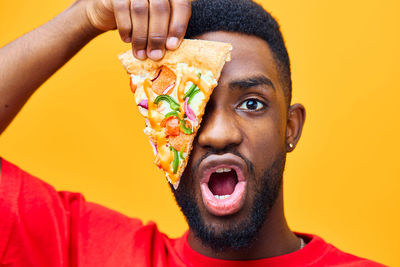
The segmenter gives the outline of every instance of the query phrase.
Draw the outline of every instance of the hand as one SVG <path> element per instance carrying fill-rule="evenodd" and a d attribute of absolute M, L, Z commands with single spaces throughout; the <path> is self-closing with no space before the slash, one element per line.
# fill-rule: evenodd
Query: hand
<path fill-rule="evenodd" d="M 78 0 L 81 1 L 86 1 L 86 13 L 90 22 L 97 30 L 104 31 L 112 30 L 117 28 L 121 37 L 124 42 L 131 43 L 134 56 L 140 59 L 144 59 L 148 57 L 154 60 L 160 60 L 164 55 L 166 49 L 173 50 L 178 48 L 184 37 L 191 13 L 191 4 L 190 0 Z"/>

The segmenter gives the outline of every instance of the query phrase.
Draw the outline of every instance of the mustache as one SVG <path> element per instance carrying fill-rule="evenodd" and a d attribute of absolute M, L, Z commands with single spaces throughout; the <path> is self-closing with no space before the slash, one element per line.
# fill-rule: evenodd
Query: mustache
<path fill-rule="evenodd" d="M 210 147 L 207 152 L 200 157 L 193 165 L 192 163 L 191 172 L 193 174 L 197 173 L 195 172 L 199 167 L 199 166 L 203 160 L 212 155 L 219 155 L 231 153 L 239 157 L 244 161 L 247 166 L 249 173 L 254 174 L 254 165 L 249 159 L 244 156 L 233 146 L 230 145 L 222 149 L 217 149 Z"/>

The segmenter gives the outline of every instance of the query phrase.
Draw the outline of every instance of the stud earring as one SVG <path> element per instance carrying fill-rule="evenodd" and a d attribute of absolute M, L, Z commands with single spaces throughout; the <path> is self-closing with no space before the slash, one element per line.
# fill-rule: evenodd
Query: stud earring
<path fill-rule="evenodd" d="M 292 143 L 289 143 L 289 147 L 292 149 L 294 146 Z"/>

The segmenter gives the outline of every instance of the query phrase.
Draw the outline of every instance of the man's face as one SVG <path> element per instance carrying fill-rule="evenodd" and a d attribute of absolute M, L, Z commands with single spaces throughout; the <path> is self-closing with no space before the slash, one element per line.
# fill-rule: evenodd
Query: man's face
<path fill-rule="evenodd" d="M 214 32 L 201 35 L 199 39 L 227 42 L 233 44 L 232 60 L 224 66 L 218 85 L 214 90 L 207 107 L 200 130 L 194 143 L 189 162 L 178 189 L 174 193 L 178 203 L 188 220 L 191 230 L 207 245 L 221 249 L 225 247 L 239 248 L 247 245 L 262 226 L 268 211 L 273 205 L 280 192 L 282 176 L 285 161 L 286 149 L 285 135 L 286 131 L 287 104 L 279 78 L 277 67 L 267 43 L 260 38 L 236 33 Z"/>

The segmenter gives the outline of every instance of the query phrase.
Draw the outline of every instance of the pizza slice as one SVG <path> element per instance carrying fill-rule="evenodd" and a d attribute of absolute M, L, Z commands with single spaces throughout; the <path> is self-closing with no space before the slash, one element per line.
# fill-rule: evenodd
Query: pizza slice
<path fill-rule="evenodd" d="M 176 189 L 179 184 L 180 178 L 187 164 L 193 141 L 198 130 L 208 101 L 213 90 L 216 86 L 225 62 L 230 60 L 231 45 L 227 43 L 185 39 L 178 50 L 172 51 L 167 51 L 165 57 L 161 60 L 156 62 L 149 59 L 142 61 L 134 58 L 131 51 L 122 54 L 118 57 L 130 76 L 130 85 L 140 112 L 145 118 L 146 123 L 145 134 L 149 137 L 155 156 L 155 164 L 164 171 L 168 180 Z"/>

